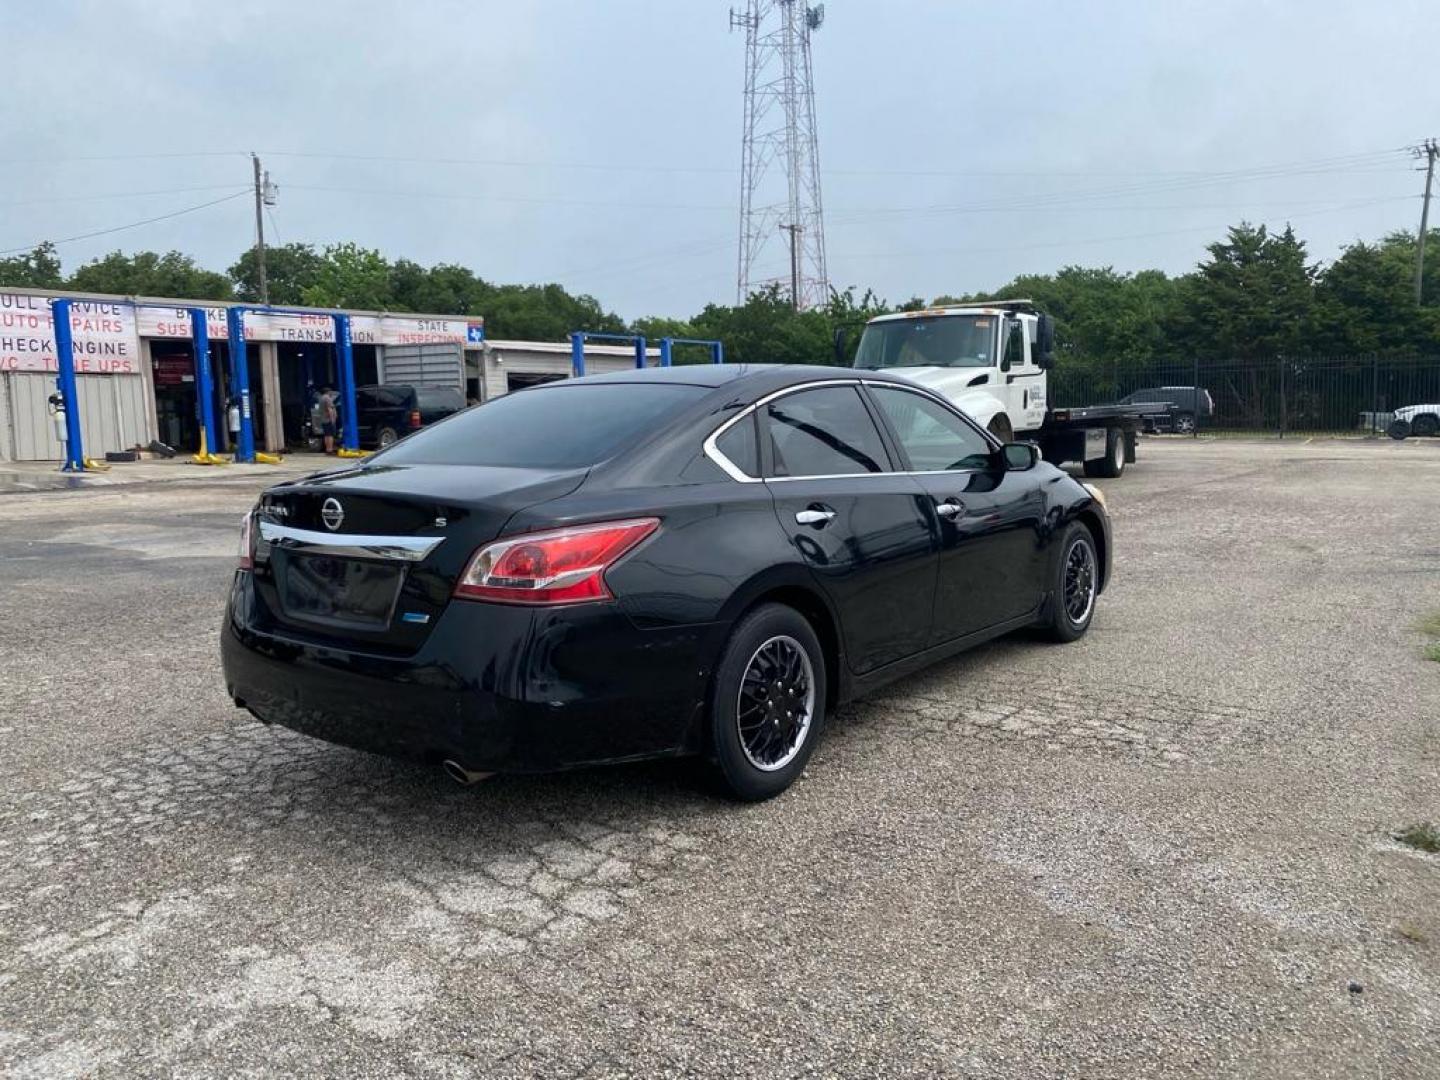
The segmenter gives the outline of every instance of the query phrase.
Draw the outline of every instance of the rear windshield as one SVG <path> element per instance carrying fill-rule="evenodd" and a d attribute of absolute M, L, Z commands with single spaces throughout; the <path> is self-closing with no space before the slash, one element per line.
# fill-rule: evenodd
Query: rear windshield
<path fill-rule="evenodd" d="M 465 407 L 464 399 L 458 390 L 454 388 L 421 386 L 416 389 L 417 407 L 425 409 L 451 409 L 457 411 Z"/>
<path fill-rule="evenodd" d="M 587 467 L 609 458 L 703 396 L 708 388 L 688 385 L 632 383 L 578 385 L 551 385 L 510 393 L 424 429 L 376 456 L 388 464 L 447 464 L 535 468 Z"/>

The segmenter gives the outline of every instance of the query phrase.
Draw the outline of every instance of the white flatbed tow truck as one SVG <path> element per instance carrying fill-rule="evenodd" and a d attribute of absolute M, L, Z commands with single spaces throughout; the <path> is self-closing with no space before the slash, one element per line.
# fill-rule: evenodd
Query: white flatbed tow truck
<path fill-rule="evenodd" d="M 1030 441 L 1038 444 L 1045 459 L 1054 463 L 1080 462 L 1087 477 L 1119 477 L 1127 464 L 1135 462 L 1139 434 L 1144 416 L 1166 407 L 1154 405 L 1103 405 L 1050 409 L 1046 374 L 1054 366 L 1054 322 L 1029 300 L 1006 300 L 926 309 L 880 316 L 866 323 L 853 366 L 905 376 L 940 394 L 1003 441 Z"/>

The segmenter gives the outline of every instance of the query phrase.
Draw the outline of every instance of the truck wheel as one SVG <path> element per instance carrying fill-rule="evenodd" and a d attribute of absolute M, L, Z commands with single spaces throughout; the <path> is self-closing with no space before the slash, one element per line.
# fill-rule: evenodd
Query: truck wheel
<path fill-rule="evenodd" d="M 1396 419 L 1391 422 L 1387 429 L 1387 434 L 1393 439 L 1398 441 L 1406 439 L 1411 433 L 1411 425 L 1406 421 L 1402 419 Z"/>
<path fill-rule="evenodd" d="M 1411 424 L 1411 432 L 1417 437 L 1430 437 L 1436 435 L 1440 428 L 1440 419 L 1433 415 L 1423 414 L 1415 417 Z"/>
<path fill-rule="evenodd" d="M 1093 536 L 1084 524 L 1074 521 L 1058 537 L 1059 558 L 1052 586 L 1051 615 L 1042 627 L 1044 634 L 1052 640 L 1063 643 L 1075 641 L 1086 633 L 1093 617 L 1100 577 L 1099 562 Z"/>
<path fill-rule="evenodd" d="M 387 426 L 381 428 L 378 433 L 377 439 L 378 445 L 381 449 L 387 448 L 399 440 L 399 434 L 391 427 Z"/>
<path fill-rule="evenodd" d="M 1112 428 L 1107 431 L 1106 455 L 1100 459 L 1084 461 L 1084 473 L 1087 477 L 1100 478 L 1118 478 L 1123 474 L 1125 463 L 1124 435 L 1117 429 Z"/>
<path fill-rule="evenodd" d="M 1001 413 L 992 418 L 988 426 L 988 431 L 1003 443 L 1008 443 L 1014 441 L 1013 428 L 1007 416 Z"/>
<path fill-rule="evenodd" d="M 1187 412 L 1183 412 L 1175 416 L 1173 423 L 1173 431 L 1178 434 L 1190 434 L 1195 430 L 1196 422 L 1194 414 Z"/>

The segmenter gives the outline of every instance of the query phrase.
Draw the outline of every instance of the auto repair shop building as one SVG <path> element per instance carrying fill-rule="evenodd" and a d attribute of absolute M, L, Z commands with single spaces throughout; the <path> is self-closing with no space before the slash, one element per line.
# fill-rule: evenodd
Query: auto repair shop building
<path fill-rule="evenodd" d="M 92 457 L 161 441 L 185 453 L 199 449 L 197 385 L 189 308 L 199 305 L 206 313 L 215 414 L 222 418 L 230 380 L 226 306 L 163 298 L 112 296 L 26 289 L 0 289 L 0 460 L 64 460 L 64 448 L 55 433 L 47 401 L 54 391 L 58 363 L 50 304 L 55 298 L 72 298 L 71 321 L 83 444 Z M 481 318 L 350 310 L 356 386 L 383 383 L 456 387 L 474 401 L 569 373 L 568 344 L 505 342 L 503 351 L 487 347 Z M 334 338 L 333 309 L 287 309 L 280 311 L 246 310 L 245 327 L 249 381 L 258 447 L 274 453 L 303 446 L 305 421 L 317 390 L 340 385 Z M 634 351 L 623 347 L 586 346 L 585 352 L 595 372 L 633 366 Z"/>

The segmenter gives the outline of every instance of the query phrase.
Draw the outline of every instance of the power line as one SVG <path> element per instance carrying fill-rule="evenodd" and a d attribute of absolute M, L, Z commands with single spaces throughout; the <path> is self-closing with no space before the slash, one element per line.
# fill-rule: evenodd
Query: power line
<path fill-rule="evenodd" d="M 250 194 L 249 186 L 224 197 L 162 215 L 123 225 L 48 241 L 43 239 L 30 244 L 8 249 L 0 249 L 0 256 L 31 251 L 47 242 L 54 246 L 111 234 L 171 219 L 236 199 Z"/>
<path fill-rule="evenodd" d="M 1008 244 L 984 248 L 964 248 L 930 249 L 921 251 L 853 253 L 845 256 L 850 259 L 904 258 L 1035 250 L 1155 238 L 1199 232 L 1216 232 L 1230 227 L 1233 222 L 1225 225 L 1204 225 L 1136 234 L 1096 237 L 1086 239 L 1053 241 L 1031 244 Z M 1326 210 L 1317 210 L 1273 217 L 1258 223 L 1268 226 L 1296 219 L 1414 199 L 1414 195 L 1406 195 L 1353 201 L 1332 206 Z"/>
<path fill-rule="evenodd" d="M 246 151 L 210 151 L 208 152 L 167 152 L 57 157 L 26 157 L 0 159 L 0 164 L 59 164 L 98 161 L 152 160 L 165 159 L 206 158 L 245 156 Z"/>
<path fill-rule="evenodd" d="M 51 203 L 88 201 L 170 195 L 214 191 L 232 191 L 237 186 L 233 184 L 222 184 L 144 191 L 99 193 L 82 195 L 54 196 L 0 201 L 1 206 L 15 206 Z"/>

